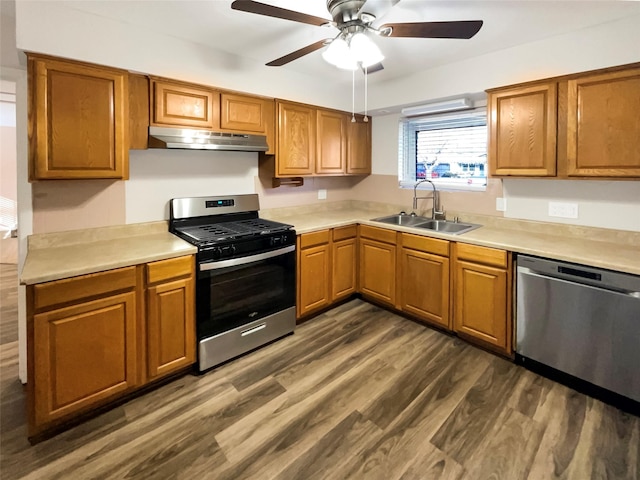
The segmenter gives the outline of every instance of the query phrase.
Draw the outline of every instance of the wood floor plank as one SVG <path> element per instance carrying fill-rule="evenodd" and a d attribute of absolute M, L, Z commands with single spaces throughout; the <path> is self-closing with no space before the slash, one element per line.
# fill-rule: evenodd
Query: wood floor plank
<path fill-rule="evenodd" d="M 478 381 L 468 392 L 452 414 L 431 439 L 432 443 L 460 463 L 464 463 L 465 459 L 472 455 L 490 429 L 504 407 L 504 399 L 508 397 L 516 381 L 519 368 L 501 358 L 494 358 L 485 372 Z"/>

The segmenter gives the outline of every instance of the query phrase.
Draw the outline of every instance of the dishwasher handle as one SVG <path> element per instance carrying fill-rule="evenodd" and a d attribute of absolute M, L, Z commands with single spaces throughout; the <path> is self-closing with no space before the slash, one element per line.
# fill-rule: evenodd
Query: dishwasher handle
<path fill-rule="evenodd" d="M 602 274 L 591 271 L 583 270 L 571 267 L 563 266 L 558 266 L 557 271 L 562 274 L 566 275 L 579 277 L 592 280 L 598 282 L 602 280 Z"/>
<path fill-rule="evenodd" d="M 640 276 L 577 264 L 524 255 L 517 256 L 517 270 L 525 269 L 543 276 L 545 276 L 620 292 L 636 297 L 640 297 Z"/>

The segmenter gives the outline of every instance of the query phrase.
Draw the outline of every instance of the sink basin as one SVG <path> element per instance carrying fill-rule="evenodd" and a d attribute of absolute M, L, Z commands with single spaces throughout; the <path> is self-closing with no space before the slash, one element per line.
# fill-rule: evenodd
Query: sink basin
<path fill-rule="evenodd" d="M 390 216 L 375 218 L 371 220 L 389 224 L 403 226 L 415 226 L 432 220 L 430 218 L 419 216 L 413 216 L 406 214 L 396 214 Z"/>
<path fill-rule="evenodd" d="M 387 224 L 425 229 L 429 230 L 458 235 L 481 227 L 481 225 L 468 223 L 461 223 L 442 220 L 434 220 L 430 218 L 419 216 L 413 216 L 405 214 L 395 214 L 390 216 L 375 218 L 371 220 Z"/>
<path fill-rule="evenodd" d="M 451 222 L 442 220 L 430 220 L 413 226 L 417 228 L 422 228 L 445 233 L 460 234 L 479 228 L 481 225 L 476 224 Z"/>

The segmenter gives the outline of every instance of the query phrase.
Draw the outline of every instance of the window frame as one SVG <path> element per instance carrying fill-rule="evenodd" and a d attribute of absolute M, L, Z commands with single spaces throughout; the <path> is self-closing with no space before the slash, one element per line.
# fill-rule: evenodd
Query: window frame
<path fill-rule="evenodd" d="M 487 121 L 486 106 L 480 106 L 472 109 L 456 112 L 450 112 L 412 117 L 400 117 L 398 128 L 398 178 L 399 188 L 406 189 L 413 189 L 417 181 L 422 180 L 416 178 L 417 132 L 432 129 L 436 130 L 438 125 L 444 128 L 479 126 L 488 127 Z M 488 173 L 488 167 L 485 163 L 484 172 L 486 176 L 486 180 L 484 184 L 471 185 L 452 182 L 439 178 L 426 178 L 432 181 L 438 190 L 451 191 L 482 192 L 486 191 L 489 178 Z M 432 187 L 428 182 L 424 182 L 417 189 L 427 189 Z M 485 155 L 489 152 L 485 151 Z"/>

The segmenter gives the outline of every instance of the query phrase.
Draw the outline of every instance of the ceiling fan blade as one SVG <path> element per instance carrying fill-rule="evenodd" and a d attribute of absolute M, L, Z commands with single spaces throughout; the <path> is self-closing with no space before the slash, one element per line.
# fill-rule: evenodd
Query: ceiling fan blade
<path fill-rule="evenodd" d="M 288 20 L 303 23 L 320 26 L 330 23 L 331 20 L 277 7 L 250 0 L 236 0 L 231 3 L 231 8 L 237 10 L 266 16 Z"/>
<path fill-rule="evenodd" d="M 375 73 L 384 69 L 382 63 L 376 63 L 376 64 L 369 66 L 366 70 L 367 75 L 374 73 Z"/>
<path fill-rule="evenodd" d="M 272 61 L 266 64 L 268 66 L 280 66 L 284 65 L 301 57 L 308 54 L 320 49 L 324 47 L 331 39 L 325 39 L 316 42 L 293 52 L 289 54 Z"/>
<path fill-rule="evenodd" d="M 392 30 L 388 36 L 393 37 L 426 38 L 440 38 L 463 39 L 468 39 L 472 37 L 479 31 L 483 24 L 482 20 L 476 21 L 456 21 L 434 22 L 404 23 L 394 23 L 386 24 L 378 29 L 382 31 L 389 26 Z"/>
<path fill-rule="evenodd" d="M 363 13 L 367 13 L 379 18 L 388 12 L 393 6 L 397 4 L 401 0 L 367 0 L 357 13 L 358 16 Z"/>

